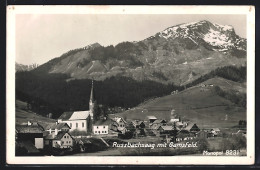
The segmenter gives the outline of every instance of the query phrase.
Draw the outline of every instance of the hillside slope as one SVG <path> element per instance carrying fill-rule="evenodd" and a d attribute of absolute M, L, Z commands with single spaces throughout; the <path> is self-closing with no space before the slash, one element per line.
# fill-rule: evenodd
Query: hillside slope
<path fill-rule="evenodd" d="M 26 103 L 19 100 L 16 100 L 15 106 L 16 106 L 15 120 L 16 124 L 23 124 L 28 122 L 29 121 L 34 122 L 38 122 L 40 125 L 45 126 L 49 124 L 55 123 L 56 120 L 44 117 L 35 113 L 31 111 L 26 108 Z"/>
<path fill-rule="evenodd" d="M 217 95 L 214 90 L 214 85 L 212 88 L 211 86 L 202 88 L 200 86 L 196 86 L 187 89 L 177 94 L 169 95 L 149 101 L 137 107 L 119 114 L 118 115 L 128 119 L 139 119 L 143 120 L 147 115 L 153 115 L 160 119 L 170 120 L 170 114 L 172 109 L 174 109 L 176 114 L 182 118 L 189 120 L 197 124 L 201 128 L 205 128 L 205 129 L 214 127 L 223 128 L 231 127 L 237 125 L 239 120 L 246 120 L 246 109 L 238 106 L 228 100 Z M 228 90 L 229 88 L 236 89 L 244 92 L 246 87 L 242 84 L 220 78 L 212 78 L 203 83 L 217 85 Z M 224 84 L 228 81 L 228 85 Z M 226 115 L 228 119 L 225 121 Z"/>

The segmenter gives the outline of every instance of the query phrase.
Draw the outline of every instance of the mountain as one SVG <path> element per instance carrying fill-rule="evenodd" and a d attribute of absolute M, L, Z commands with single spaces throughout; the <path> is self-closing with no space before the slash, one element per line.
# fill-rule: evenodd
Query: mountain
<path fill-rule="evenodd" d="M 15 63 L 15 68 L 16 72 L 23 71 L 29 71 L 34 69 L 38 67 L 38 64 L 25 65 L 17 63 Z"/>
<path fill-rule="evenodd" d="M 232 26 L 222 25 L 203 20 L 203 21 L 176 25 L 168 28 L 156 34 L 141 41 L 135 42 L 124 42 L 120 43 L 115 46 L 110 46 L 104 47 L 97 43 L 81 48 L 72 50 L 38 67 L 34 72 L 39 73 L 64 73 L 68 75 L 73 79 L 82 79 L 93 78 L 96 80 L 104 80 L 113 76 L 121 76 L 130 77 L 138 81 L 147 80 L 155 81 L 163 83 L 173 83 L 177 85 L 183 85 L 188 83 L 218 67 L 233 65 L 240 66 L 246 64 L 246 39 L 239 37 Z"/>

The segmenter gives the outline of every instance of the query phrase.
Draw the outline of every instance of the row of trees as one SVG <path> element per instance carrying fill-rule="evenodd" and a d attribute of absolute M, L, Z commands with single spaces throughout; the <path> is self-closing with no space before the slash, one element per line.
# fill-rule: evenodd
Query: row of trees
<path fill-rule="evenodd" d="M 209 73 L 202 76 L 190 83 L 185 86 L 187 87 L 191 87 L 195 85 L 199 84 L 207 80 L 216 76 L 217 76 L 230 80 L 237 82 L 238 82 L 242 83 L 246 81 L 246 75 L 247 75 L 246 71 L 246 67 L 244 66 L 237 67 L 235 66 L 227 66 L 223 67 L 220 67 L 210 72 Z"/>

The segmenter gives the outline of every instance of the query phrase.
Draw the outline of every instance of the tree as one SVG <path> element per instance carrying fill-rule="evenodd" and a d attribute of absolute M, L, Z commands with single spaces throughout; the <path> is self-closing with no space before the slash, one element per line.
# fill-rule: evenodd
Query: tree
<path fill-rule="evenodd" d="M 93 115 L 94 122 L 100 119 L 101 113 L 99 106 L 98 106 L 96 101 L 94 101 Z"/>

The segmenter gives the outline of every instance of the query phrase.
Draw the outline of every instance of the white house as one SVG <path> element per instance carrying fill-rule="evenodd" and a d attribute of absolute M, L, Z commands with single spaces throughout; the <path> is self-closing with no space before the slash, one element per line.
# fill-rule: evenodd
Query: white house
<path fill-rule="evenodd" d="M 96 121 L 93 125 L 93 133 L 96 135 L 104 135 L 109 133 L 109 130 L 111 126 L 111 120 L 109 119 L 104 119 Z"/>

